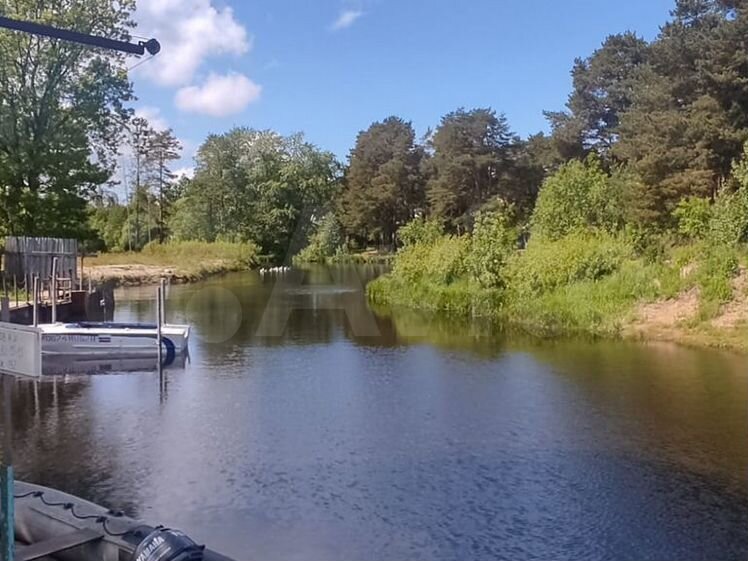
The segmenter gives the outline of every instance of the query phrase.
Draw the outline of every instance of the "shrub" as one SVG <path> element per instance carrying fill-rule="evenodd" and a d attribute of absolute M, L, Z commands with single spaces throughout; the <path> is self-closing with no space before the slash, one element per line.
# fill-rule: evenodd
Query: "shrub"
<path fill-rule="evenodd" d="M 484 288 L 496 288 L 503 285 L 504 268 L 508 259 L 517 248 L 517 233 L 515 229 L 509 226 L 509 219 L 507 213 L 500 211 L 495 212 L 481 212 L 476 216 L 474 228 L 470 242 L 469 253 L 466 258 L 466 268 L 472 279 Z"/>
<path fill-rule="evenodd" d="M 725 245 L 712 245 L 707 246 L 703 259 L 699 265 L 696 277 L 701 290 L 701 301 L 702 307 L 701 311 L 702 319 L 706 319 L 706 316 L 714 315 L 721 304 L 730 300 L 732 296 L 732 287 L 731 280 L 737 274 L 739 267 L 739 260 L 736 248 Z"/>
<path fill-rule="evenodd" d="M 731 245 L 748 240 L 748 142 L 745 146 L 743 158 L 733 165 L 732 179 L 737 186 L 735 192 L 721 193 L 714 206 L 712 218 L 710 222 L 709 240 L 715 244 Z"/>
<path fill-rule="evenodd" d="M 469 245 L 467 237 L 443 236 L 429 243 L 419 243 L 407 246 L 399 252 L 392 273 L 395 278 L 410 283 L 428 282 L 438 284 L 449 284 L 455 281 L 465 273 L 465 259 Z"/>
<path fill-rule="evenodd" d="M 310 238 L 308 245 L 297 254 L 294 258 L 294 262 L 307 263 L 322 263 L 342 252 L 344 244 L 342 230 L 338 221 L 334 214 L 330 213 L 323 218 L 316 230 Z"/>
<path fill-rule="evenodd" d="M 534 212 L 531 219 L 533 236 L 553 240 L 557 240 L 577 230 L 595 228 L 610 232 L 618 230 L 623 224 L 622 194 L 620 189 L 615 188 L 596 157 L 592 156 L 585 162 L 571 161 L 564 165 L 553 175 L 546 179 L 540 191 Z"/>
<path fill-rule="evenodd" d="M 523 253 L 513 256 L 508 265 L 507 277 L 511 289 L 517 298 L 530 298 L 563 285 L 581 281 L 596 281 L 618 270 L 621 265 L 632 253 L 631 247 L 620 238 L 606 234 L 594 235 L 582 233 L 576 233 L 556 241 L 533 239 Z"/>
<path fill-rule="evenodd" d="M 705 239 L 709 232 L 712 215 L 712 208 L 709 199 L 697 197 L 689 197 L 679 202 L 673 214 L 677 221 L 678 225 L 678 232 L 687 239 L 692 241 Z"/>
<path fill-rule="evenodd" d="M 748 233 L 748 187 L 741 187 L 735 192 L 722 194 L 718 197 L 713 210 L 713 215 L 711 219 L 708 238 L 713 243 L 719 245 L 733 245 L 745 240 Z"/>
<path fill-rule="evenodd" d="M 423 218 L 417 218 L 398 229 L 398 237 L 401 243 L 406 247 L 418 244 L 430 244 L 435 242 L 444 235 L 444 230 L 442 225 L 439 221 L 433 220 L 427 220 Z"/>

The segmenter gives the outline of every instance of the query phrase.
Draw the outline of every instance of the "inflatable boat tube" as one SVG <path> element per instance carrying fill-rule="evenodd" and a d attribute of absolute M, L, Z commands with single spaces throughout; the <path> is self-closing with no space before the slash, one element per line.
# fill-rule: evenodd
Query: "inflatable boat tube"
<path fill-rule="evenodd" d="M 15 531 L 18 559 L 55 559 L 61 561 L 232 561 L 231 559 L 198 545 L 183 533 L 161 527 L 154 527 L 98 505 L 49 488 L 15 481 Z M 58 547 L 67 548 L 47 555 L 41 555 Z"/>

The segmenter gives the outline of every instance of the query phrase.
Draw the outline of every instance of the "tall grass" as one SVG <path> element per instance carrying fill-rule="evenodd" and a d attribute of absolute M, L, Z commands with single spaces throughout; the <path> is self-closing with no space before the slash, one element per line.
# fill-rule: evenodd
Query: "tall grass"
<path fill-rule="evenodd" d="M 257 248 L 253 243 L 207 242 L 188 241 L 190 242 L 149 243 L 141 252 L 120 252 L 104 253 L 86 260 L 87 266 L 117 266 L 140 265 L 174 269 L 178 275 L 187 279 L 204 277 L 209 274 L 248 269 L 257 262 Z"/>
<path fill-rule="evenodd" d="M 625 325 L 637 303 L 674 296 L 682 289 L 686 281 L 680 277 L 680 268 L 676 263 L 654 262 L 635 256 L 632 245 L 626 237 L 597 233 L 576 233 L 554 241 L 534 240 L 525 251 L 517 251 L 494 273 L 501 277 L 500 288 L 488 289 L 462 265 L 471 260 L 470 251 L 473 246 L 467 238 L 444 237 L 429 244 L 410 246 L 398 254 L 392 273 L 371 283 L 368 288 L 369 297 L 374 303 L 449 312 L 461 316 L 486 317 L 542 335 L 557 335 L 565 333 L 581 333 L 610 335 L 619 333 Z"/>

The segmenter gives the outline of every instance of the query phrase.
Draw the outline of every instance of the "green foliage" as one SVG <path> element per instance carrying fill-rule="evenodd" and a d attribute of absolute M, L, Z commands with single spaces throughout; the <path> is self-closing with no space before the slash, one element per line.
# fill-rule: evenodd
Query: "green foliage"
<path fill-rule="evenodd" d="M 399 252 L 393 268 L 393 276 L 407 283 L 418 283 L 425 280 L 436 285 L 448 285 L 463 277 L 466 271 L 466 259 L 468 252 L 470 240 L 465 236 L 444 236 L 431 243 L 419 243 L 405 247 Z"/>
<path fill-rule="evenodd" d="M 406 247 L 418 244 L 430 244 L 434 243 L 445 234 L 442 224 L 436 220 L 429 220 L 419 217 L 409 222 L 398 230 L 398 237 L 401 243 Z"/>
<path fill-rule="evenodd" d="M 129 112 L 123 105 L 132 98 L 131 85 L 126 76 L 126 56 L 62 41 L 41 39 L 33 34 L 4 31 L 0 32 L 0 100 L 0 232 L 22 235 L 46 235 L 89 238 L 87 197 L 110 178 L 122 121 L 128 120 Z M 44 1 L 20 0 L 3 4 L 2 15 L 9 18 L 38 22 L 69 30 L 115 39 L 127 40 L 132 27 L 131 14 L 135 7 L 134 0 L 115 2 L 107 0 L 52 0 Z"/>
<path fill-rule="evenodd" d="M 646 265 L 640 261 L 625 261 L 615 272 L 598 280 L 583 280 L 557 286 L 532 298 L 508 299 L 505 316 L 509 321 L 525 327 L 529 331 L 546 336 L 574 333 L 588 333 L 596 335 L 616 335 L 621 331 L 633 306 L 637 301 L 654 299 L 661 295 L 658 276 L 664 272 L 653 265 Z M 669 279 L 673 278 L 672 272 L 665 272 Z"/>
<path fill-rule="evenodd" d="M 176 239 L 255 241 L 263 254 L 271 254 L 279 258 L 295 253 L 305 246 L 314 227 L 313 217 L 322 215 L 338 189 L 339 167 L 332 153 L 321 151 L 298 135 L 284 137 L 270 131 L 236 128 L 225 134 L 210 136 L 198 151 L 196 177 L 185 187 L 183 198 L 176 205 L 169 225 Z"/>
<path fill-rule="evenodd" d="M 562 286 L 582 281 L 597 281 L 617 271 L 632 254 L 632 249 L 622 238 L 604 234 L 595 235 L 579 232 L 556 241 L 532 240 L 525 251 L 514 255 L 509 264 L 507 274 L 509 284 L 518 299 L 532 299 L 542 293 L 550 291 Z"/>
<path fill-rule="evenodd" d="M 746 144 L 742 158 L 733 165 L 732 179 L 737 187 L 736 191 L 720 193 L 714 206 L 710 223 L 709 240 L 718 245 L 732 245 L 748 240 L 748 144 Z"/>
<path fill-rule="evenodd" d="M 345 175 L 345 185 L 340 202 L 339 212 L 343 226 L 348 234 L 372 242 L 394 245 L 394 236 L 398 228 L 414 218 L 424 207 L 424 179 L 421 169 L 424 152 L 423 147 L 417 145 L 412 125 L 396 117 L 390 117 L 381 122 L 375 123 L 358 135 L 355 146 L 350 155 L 350 163 Z"/>
<path fill-rule="evenodd" d="M 469 254 L 466 259 L 466 267 L 471 279 L 478 283 L 483 288 L 500 288 L 503 284 L 504 268 L 509 258 L 517 249 L 517 231 L 510 226 L 507 212 L 495 212 L 493 213 L 479 213 L 476 218 L 470 242 Z"/>
<path fill-rule="evenodd" d="M 700 310 L 700 319 L 708 319 L 717 313 L 721 304 L 725 303 L 732 298 L 732 280 L 739 270 L 739 257 L 735 246 L 709 244 L 706 248 L 705 254 L 701 256 L 696 277 L 701 291 Z"/>
<path fill-rule="evenodd" d="M 678 223 L 678 232 L 685 238 L 692 241 L 703 240 L 709 233 L 712 216 L 712 209 L 710 199 L 695 197 L 689 197 L 679 202 L 674 212 L 674 215 Z"/>
<path fill-rule="evenodd" d="M 578 155 L 584 149 L 592 148 L 603 153 L 609 151 L 615 143 L 621 115 L 627 111 L 632 103 L 631 94 L 638 68 L 647 62 L 650 48 L 646 41 L 638 37 L 632 32 L 609 36 L 600 48 L 586 59 L 577 59 L 572 70 L 573 88 L 567 105 L 568 113 L 548 113 L 549 117 L 553 125 L 555 137 L 568 136 L 567 143 L 577 143 L 576 150 Z"/>
<path fill-rule="evenodd" d="M 622 200 L 623 196 L 620 189 L 611 189 L 614 184 L 603 170 L 598 159 L 590 156 L 586 162 L 572 161 L 564 165 L 553 175 L 546 179 L 541 189 L 531 221 L 533 235 L 550 240 L 557 240 L 575 231 L 590 228 L 613 232 L 621 228 L 623 220 Z"/>
<path fill-rule="evenodd" d="M 746 240 L 748 233 L 748 189 L 741 187 L 738 191 L 731 193 L 722 193 L 717 199 L 714 207 L 709 229 L 709 239 L 714 243 L 720 245 L 733 245 Z"/>
<path fill-rule="evenodd" d="M 469 111 L 459 109 L 442 118 L 440 125 L 428 142 L 434 156 L 428 162 L 427 169 L 430 177 L 427 186 L 427 197 L 431 214 L 444 221 L 451 230 L 464 231 L 469 225 L 472 214 L 491 198 L 498 196 L 507 201 L 521 205 L 531 204 L 533 197 L 542 178 L 537 159 L 532 157 L 527 145 L 519 140 L 511 130 L 504 115 L 497 115 L 493 109 L 476 109 Z"/>
<path fill-rule="evenodd" d="M 332 213 L 328 213 L 321 221 L 316 231 L 311 237 L 308 245 L 294 257 L 294 262 L 301 263 L 323 263 L 344 251 L 344 239 L 341 228 L 336 216 Z"/>
<path fill-rule="evenodd" d="M 101 249 L 109 251 L 120 251 L 126 249 L 121 245 L 122 239 L 122 235 L 127 219 L 127 208 L 115 203 L 110 205 L 94 207 L 90 210 L 90 221 L 91 227 L 96 233 L 101 242 L 95 249 Z"/>

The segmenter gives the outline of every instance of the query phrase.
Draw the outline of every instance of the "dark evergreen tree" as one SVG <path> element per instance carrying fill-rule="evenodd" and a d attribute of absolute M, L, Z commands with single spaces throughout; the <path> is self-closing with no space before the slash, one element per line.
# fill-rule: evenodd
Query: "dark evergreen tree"
<path fill-rule="evenodd" d="M 517 168 L 517 157 L 521 150 L 520 141 L 510 129 L 505 116 L 496 114 L 492 109 L 476 109 L 469 111 L 460 109 L 443 117 L 430 142 L 433 155 L 429 167 L 431 177 L 426 188 L 431 214 L 443 220 L 453 228 L 459 229 L 469 226 L 472 213 L 492 197 L 499 196 L 510 203 L 525 196 L 513 173 Z"/>
<path fill-rule="evenodd" d="M 360 133 L 349 158 L 349 166 L 345 175 L 345 187 L 339 206 L 339 213 L 341 222 L 347 234 L 390 245 L 394 244 L 394 236 L 399 228 L 424 210 L 424 179 L 420 169 L 425 150 L 416 143 L 416 136 L 411 124 L 393 116 L 371 125 L 367 130 Z"/>

